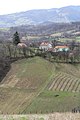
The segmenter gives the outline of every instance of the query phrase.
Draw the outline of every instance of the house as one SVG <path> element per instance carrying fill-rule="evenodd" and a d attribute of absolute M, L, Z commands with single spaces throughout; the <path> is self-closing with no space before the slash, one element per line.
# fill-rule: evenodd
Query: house
<path fill-rule="evenodd" d="M 54 47 L 53 52 L 68 52 L 70 50 L 68 46 L 63 46 L 65 45 L 61 46 L 55 46 L 55 49 Z"/>
<path fill-rule="evenodd" d="M 22 37 L 20 41 L 22 42 L 20 43 L 26 43 L 27 40 L 26 37 Z"/>
<path fill-rule="evenodd" d="M 19 48 L 26 48 L 28 46 L 24 43 L 18 43 L 17 46 Z"/>
<path fill-rule="evenodd" d="M 42 42 L 39 47 L 39 49 L 47 51 L 52 48 L 52 44 L 48 42 Z"/>

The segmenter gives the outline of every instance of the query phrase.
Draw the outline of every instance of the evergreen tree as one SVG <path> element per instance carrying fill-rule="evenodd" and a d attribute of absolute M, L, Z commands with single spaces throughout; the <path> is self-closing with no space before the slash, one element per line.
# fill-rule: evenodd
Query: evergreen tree
<path fill-rule="evenodd" d="M 13 42 L 16 46 L 19 42 L 20 44 L 20 40 L 18 32 L 16 31 L 13 36 Z"/>

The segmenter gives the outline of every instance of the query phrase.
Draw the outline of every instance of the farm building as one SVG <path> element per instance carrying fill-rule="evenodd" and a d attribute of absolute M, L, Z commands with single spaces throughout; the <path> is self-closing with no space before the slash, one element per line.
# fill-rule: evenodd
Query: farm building
<path fill-rule="evenodd" d="M 52 44 L 48 42 L 42 42 L 39 47 L 39 49 L 47 51 L 49 51 L 47 50 L 52 48 Z"/>
<path fill-rule="evenodd" d="M 62 51 L 68 52 L 70 50 L 68 46 L 55 46 L 54 50 L 52 51 L 57 52 L 64 52 Z"/>
<path fill-rule="evenodd" d="M 17 46 L 19 48 L 26 48 L 28 46 L 24 43 L 18 43 Z"/>

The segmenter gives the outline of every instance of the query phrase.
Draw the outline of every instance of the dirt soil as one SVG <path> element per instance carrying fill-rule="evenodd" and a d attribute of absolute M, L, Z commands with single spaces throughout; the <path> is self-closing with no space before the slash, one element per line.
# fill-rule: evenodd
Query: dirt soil
<path fill-rule="evenodd" d="M 73 113 L 75 114 L 71 113 L 55 113 L 51 114 L 35 114 L 21 115 L 0 115 L 0 120 L 80 120 L 80 113 Z"/>

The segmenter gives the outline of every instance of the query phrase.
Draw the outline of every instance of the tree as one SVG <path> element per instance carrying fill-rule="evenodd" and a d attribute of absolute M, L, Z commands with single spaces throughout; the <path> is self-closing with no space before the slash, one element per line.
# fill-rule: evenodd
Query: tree
<path fill-rule="evenodd" d="M 23 53 L 26 58 L 26 49 L 27 48 L 23 47 Z"/>
<path fill-rule="evenodd" d="M 75 45 L 76 43 L 74 39 L 71 43 L 71 49 L 72 51 L 75 47 Z"/>
<path fill-rule="evenodd" d="M 11 59 L 12 53 L 10 44 L 7 44 L 8 54 L 9 52 L 9 56 Z"/>
<path fill-rule="evenodd" d="M 18 32 L 16 31 L 13 36 L 13 42 L 16 46 L 19 42 L 20 44 L 20 40 Z"/>

